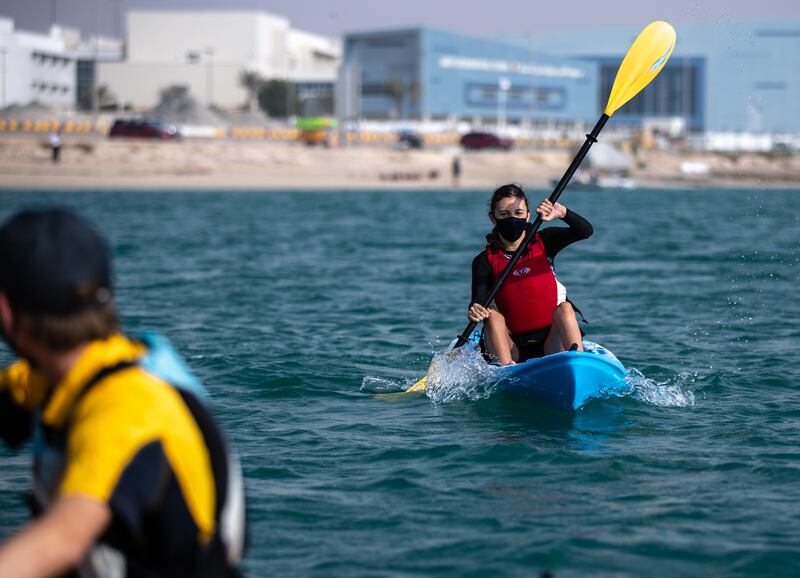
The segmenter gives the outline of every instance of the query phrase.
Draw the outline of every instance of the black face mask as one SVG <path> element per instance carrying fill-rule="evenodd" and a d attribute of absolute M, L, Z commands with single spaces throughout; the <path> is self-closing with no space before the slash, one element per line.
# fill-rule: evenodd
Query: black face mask
<path fill-rule="evenodd" d="M 496 220 L 496 226 L 497 232 L 507 241 L 512 243 L 518 240 L 525 230 L 528 224 L 527 218 L 506 217 L 508 218 Z"/>

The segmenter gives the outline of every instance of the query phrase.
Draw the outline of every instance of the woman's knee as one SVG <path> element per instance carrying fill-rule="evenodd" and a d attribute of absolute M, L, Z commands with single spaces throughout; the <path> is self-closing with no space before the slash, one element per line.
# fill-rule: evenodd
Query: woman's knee
<path fill-rule="evenodd" d="M 555 311 L 555 315 L 561 316 L 562 317 L 566 317 L 570 316 L 574 317 L 575 311 L 571 303 L 565 301 L 558 305 Z"/>

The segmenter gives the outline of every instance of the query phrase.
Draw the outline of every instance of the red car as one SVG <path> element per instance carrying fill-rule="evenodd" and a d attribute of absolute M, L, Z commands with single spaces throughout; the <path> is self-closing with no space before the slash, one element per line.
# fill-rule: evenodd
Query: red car
<path fill-rule="evenodd" d="M 460 140 L 461 146 L 465 149 L 479 150 L 480 149 L 492 149 L 509 150 L 512 146 L 512 142 L 509 138 L 500 137 L 492 133 L 480 132 L 471 132 L 462 136 Z"/>
<path fill-rule="evenodd" d="M 109 131 L 109 137 L 122 137 L 143 138 L 160 139 L 165 140 L 178 139 L 180 136 L 177 129 L 174 125 L 163 123 L 154 119 L 130 119 L 126 120 L 116 120 Z"/>

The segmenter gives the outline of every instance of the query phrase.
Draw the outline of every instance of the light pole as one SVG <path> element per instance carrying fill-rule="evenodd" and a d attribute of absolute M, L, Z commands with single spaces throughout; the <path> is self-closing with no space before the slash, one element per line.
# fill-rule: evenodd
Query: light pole
<path fill-rule="evenodd" d="M 6 106 L 6 87 L 7 79 L 6 56 L 7 52 L 5 47 L 0 47 L 0 58 L 2 62 L 3 75 L 2 78 L 2 107 L 5 108 Z"/>
<path fill-rule="evenodd" d="M 206 92 L 207 106 L 210 108 L 213 104 L 213 65 L 214 49 L 210 47 L 206 47 L 203 51 L 203 54 L 207 57 L 206 62 Z"/>
<path fill-rule="evenodd" d="M 500 77 L 498 84 L 498 129 L 505 128 L 506 122 L 506 93 L 511 87 L 511 83 L 509 79 L 505 77 Z"/>
<path fill-rule="evenodd" d="M 295 112 L 295 106 L 296 96 L 293 82 L 295 61 L 295 56 L 290 52 L 286 52 L 287 66 L 287 75 L 286 98 L 287 99 L 286 106 L 287 120 L 293 116 Z"/>
<path fill-rule="evenodd" d="M 536 115 L 537 95 L 535 65 L 536 57 L 533 42 L 533 33 L 529 32 L 528 31 L 530 60 L 529 64 L 530 68 L 531 95 L 530 112 L 530 129 L 531 142 L 534 134 L 534 127 L 536 123 L 535 117 Z"/>
<path fill-rule="evenodd" d="M 99 1 L 95 0 L 94 5 L 94 38 L 93 51 L 92 74 L 92 129 L 96 130 L 97 126 L 99 109 L 98 63 L 99 43 Z"/>

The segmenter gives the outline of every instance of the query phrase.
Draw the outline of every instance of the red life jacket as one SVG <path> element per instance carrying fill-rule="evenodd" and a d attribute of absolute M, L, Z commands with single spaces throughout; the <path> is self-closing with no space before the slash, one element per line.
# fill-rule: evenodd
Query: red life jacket
<path fill-rule="evenodd" d="M 543 244 L 537 232 L 535 241 L 530 244 L 526 255 L 522 256 L 496 296 L 495 301 L 498 310 L 504 317 L 509 331 L 514 334 L 530 333 L 542 330 L 552 325 L 553 312 L 557 306 L 557 282 Z M 487 255 L 496 281 L 512 257 L 496 247 L 487 246 Z"/>

